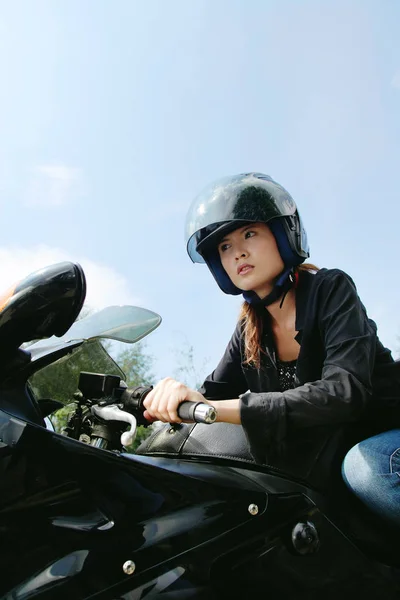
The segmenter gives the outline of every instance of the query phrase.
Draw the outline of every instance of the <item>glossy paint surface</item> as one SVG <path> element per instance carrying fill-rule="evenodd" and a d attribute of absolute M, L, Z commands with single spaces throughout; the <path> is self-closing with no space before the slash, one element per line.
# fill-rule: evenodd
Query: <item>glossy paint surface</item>
<path fill-rule="evenodd" d="M 86 295 L 86 285 L 84 273 L 79 265 L 67 262 L 52 265 L 34 273 L 17 283 L 1 304 L 0 317 L 0 341 L 2 355 L 6 351 L 9 359 L 11 350 L 16 350 L 22 343 L 54 335 L 61 336 L 69 329 L 81 310 Z"/>
<path fill-rule="evenodd" d="M 95 448 L 0 413 L 0 510 L 1 560 L 0 597 L 13 599 L 86 598 L 162 598 L 167 592 L 183 598 L 222 598 L 241 590 L 241 597 L 254 597 L 254 585 L 267 585 L 272 597 L 317 598 L 334 588 L 336 595 L 354 584 L 372 591 L 374 585 L 388 585 L 369 560 L 358 551 L 325 517 L 310 499 L 305 488 L 272 474 L 264 473 L 232 463 L 209 464 L 117 454 Z M 321 538 L 319 551 L 304 557 L 296 553 L 291 543 L 291 533 L 296 523 L 309 521 L 314 524 Z M 128 576 L 122 566 L 128 561 L 134 562 L 135 570 Z M 254 515 L 249 512 L 250 504 L 258 508 Z M 385 597 L 390 598 L 391 590 L 387 588 Z"/>

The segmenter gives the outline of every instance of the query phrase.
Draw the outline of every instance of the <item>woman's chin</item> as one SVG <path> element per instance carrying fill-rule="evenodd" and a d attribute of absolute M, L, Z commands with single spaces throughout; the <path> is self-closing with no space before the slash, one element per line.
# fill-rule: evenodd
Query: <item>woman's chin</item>
<path fill-rule="evenodd" d="M 271 289 L 269 290 L 263 290 L 251 288 L 250 287 L 245 289 L 241 288 L 239 288 L 242 292 L 249 293 L 251 292 L 255 294 L 261 299 L 266 298 L 264 297 L 268 296 L 271 291 Z"/>
<path fill-rule="evenodd" d="M 248 282 L 243 280 L 237 281 L 232 282 L 243 292 L 253 292 L 260 298 L 264 298 L 270 293 L 274 286 L 268 286 L 262 285 L 257 285 L 258 282 L 250 281 L 250 277 Z"/>
<path fill-rule="evenodd" d="M 267 297 L 271 292 L 273 288 L 271 287 L 264 287 L 262 288 L 253 288 L 251 291 L 255 293 L 260 299 Z"/>

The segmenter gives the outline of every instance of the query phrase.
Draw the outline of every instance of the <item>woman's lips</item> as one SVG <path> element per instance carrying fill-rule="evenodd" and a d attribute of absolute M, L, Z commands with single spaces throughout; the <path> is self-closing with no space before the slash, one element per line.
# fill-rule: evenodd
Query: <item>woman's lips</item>
<path fill-rule="evenodd" d="M 240 265 L 237 270 L 238 275 L 244 275 L 246 274 L 253 269 L 253 266 L 248 264 L 242 264 L 244 265 Z"/>

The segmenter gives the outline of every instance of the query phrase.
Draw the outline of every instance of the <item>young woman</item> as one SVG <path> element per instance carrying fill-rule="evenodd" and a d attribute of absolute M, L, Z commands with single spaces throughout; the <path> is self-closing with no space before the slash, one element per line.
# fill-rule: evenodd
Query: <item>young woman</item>
<path fill-rule="evenodd" d="M 338 440 L 354 423 L 359 422 L 379 390 L 374 389 L 374 380 L 381 367 L 394 363 L 389 351 L 378 340 L 375 323 L 369 319 L 351 278 L 338 269 L 320 269 L 303 263 L 309 255 L 307 239 L 295 202 L 285 189 L 265 174 L 247 173 L 216 181 L 199 195 L 189 209 L 186 226 L 187 250 L 193 262 L 205 262 L 224 294 L 243 294 L 244 302 L 237 326 L 220 362 L 198 392 L 171 378 L 159 382 L 144 401 L 147 419 L 175 423 L 180 422 L 177 412 L 178 404 L 185 400 L 208 402 L 216 407 L 219 421 L 241 425 L 245 432 L 251 453 L 257 462 L 277 465 L 305 477 L 309 476 L 321 456 L 332 459 L 332 439 Z"/>

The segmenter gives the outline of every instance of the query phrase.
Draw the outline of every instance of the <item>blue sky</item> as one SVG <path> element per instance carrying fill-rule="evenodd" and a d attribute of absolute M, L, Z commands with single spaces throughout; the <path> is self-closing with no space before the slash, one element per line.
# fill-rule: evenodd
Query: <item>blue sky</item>
<path fill-rule="evenodd" d="M 82 262 L 88 277 L 88 303 L 95 307 L 133 302 L 156 311 L 164 318 L 160 328 L 148 337 L 147 349 L 155 358 L 154 372 L 158 378 L 174 372 L 180 347 L 194 346 L 196 368 L 204 375 L 217 363 L 235 326 L 240 300 L 221 293 L 205 266 L 192 264 L 186 254 L 183 233 L 185 213 L 192 199 L 209 182 L 221 176 L 255 170 L 270 174 L 290 191 L 299 207 L 309 236 L 312 261 L 321 266 L 342 268 L 352 275 L 371 317 L 377 321 L 382 341 L 395 350 L 400 346 L 399 222 L 400 126 L 400 4 L 396 1 L 205 0 L 0 0 L 0 189 L 2 233 L 0 244 L 0 277 L 4 285 L 43 265 L 65 259 Z"/>

